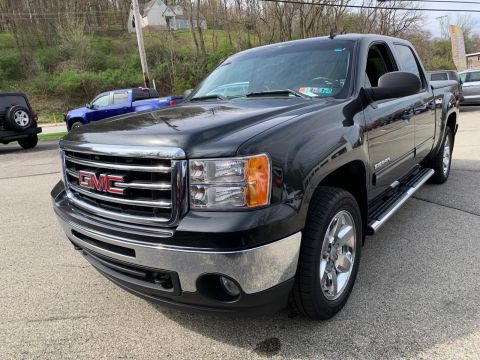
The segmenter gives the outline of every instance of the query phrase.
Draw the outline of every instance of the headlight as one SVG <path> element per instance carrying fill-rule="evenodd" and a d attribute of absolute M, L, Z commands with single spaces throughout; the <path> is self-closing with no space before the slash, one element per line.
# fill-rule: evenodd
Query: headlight
<path fill-rule="evenodd" d="M 190 176 L 190 203 L 192 208 L 250 208 L 269 204 L 270 198 L 270 184 L 271 180 L 270 169 L 270 162 L 267 154 L 262 154 L 249 157 L 221 159 L 190 160 L 189 164 Z"/>

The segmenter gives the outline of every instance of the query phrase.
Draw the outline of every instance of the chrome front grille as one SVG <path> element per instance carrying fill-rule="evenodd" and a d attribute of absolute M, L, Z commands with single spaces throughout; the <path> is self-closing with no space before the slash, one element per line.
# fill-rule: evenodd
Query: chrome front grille
<path fill-rule="evenodd" d="M 185 195 L 185 183 L 186 161 L 180 158 L 185 156 L 181 150 L 174 148 L 165 148 L 80 144 L 63 141 L 61 145 L 65 182 L 68 196 L 72 204 L 93 215 L 105 219 L 137 224 L 174 226 L 186 206 Z M 100 184 L 103 177 L 107 177 L 116 176 L 122 179 L 110 182 L 113 187 L 123 194 L 106 191 L 104 183 Z M 97 186 L 81 186 L 80 181 L 85 179 L 85 174 L 91 174 Z"/>

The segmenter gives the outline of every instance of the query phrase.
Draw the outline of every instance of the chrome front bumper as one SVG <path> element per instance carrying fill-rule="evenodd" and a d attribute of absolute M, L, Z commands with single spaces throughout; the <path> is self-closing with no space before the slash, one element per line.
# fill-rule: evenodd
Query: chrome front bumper
<path fill-rule="evenodd" d="M 269 244 L 253 248 L 237 251 L 198 251 L 142 242 L 134 239 L 132 235 L 125 234 L 127 237 L 121 237 L 110 234 L 89 229 L 72 222 L 62 216 L 61 206 L 54 201 L 54 207 L 60 223 L 69 239 L 76 245 L 83 249 L 129 264 L 156 269 L 172 271 L 177 273 L 182 291 L 197 292 L 196 284 L 199 277 L 206 274 L 219 274 L 228 276 L 237 282 L 245 294 L 252 294 L 266 290 L 291 279 L 295 276 L 299 254 L 301 238 L 301 231 Z M 84 239 L 94 239 L 89 241 Z"/>

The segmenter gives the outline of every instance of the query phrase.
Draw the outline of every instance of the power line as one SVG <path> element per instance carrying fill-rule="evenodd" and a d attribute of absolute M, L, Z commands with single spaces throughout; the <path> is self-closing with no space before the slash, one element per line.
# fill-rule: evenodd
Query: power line
<path fill-rule="evenodd" d="M 114 17 L 127 15 L 129 13 L 119 11 L 117 12 L 113 11 L 109 12 L 100 12 L 93 11 L 89 12 L 69 12 L 47 13 L 34 13 L 30 14 L 22 13 L 0 13 L 0 21 L 3 19 L 26 20 L 36 20 L 34 19 L 43 20 L 58 20 L 58 18 L 64 16 L 68 16 L 73 18 L 80 19 L 99 15 L 110 16 Z"/>
<path fill-rule="evenodd" d="M 445 3 L 464 4 L 469 4 L 480 5 L 480 2 L 478 1 L 467 1 L 461 0 L 463 1 L 451 0 L 406 0 L 409 2 L 416 2 L 435 3 Z M 396 1 L 394 0 L 376 0 L 379 2 L 384 3 L 392 1 Z M 470 11 L 468 10 L 463 10 L 466 11 Z"/>
<path fill-rule="evenodd" d="M 36 12 L 19 12 L 3 13 L 0 15 L 11 16 L 46 16 L 69 15 L 74 15 L 97 14 L 127 14 L 127 12 L 126 11 L 118 10 L 92 10 L 90 11 L 72 12 L 66 11 L 38 13 Z"/>
<path fill-rule="evenodd" d="M 478 10 L 468 9 L 470 10 L 454 9 L 439 9 L 425 8 L 403 7 L 375 6 L 367 5 L 348 5 L 325 3 L 317 3 L 304 1 L 284 0 L 260 0 L 258 1 L 290 4 L 318 6 L 331 7 L 347 8 L 368 9 L 391 10 L 416 11 L 442 12 L 469 12 L 480 13 L 480 9 Z"/>

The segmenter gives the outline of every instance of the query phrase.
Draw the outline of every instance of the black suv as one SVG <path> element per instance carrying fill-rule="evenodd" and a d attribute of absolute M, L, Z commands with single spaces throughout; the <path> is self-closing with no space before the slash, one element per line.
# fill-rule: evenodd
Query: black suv
<path fill-rule="evenodd" d="M 0 143 L 7 144 L 13 141 L 18 141 L 19 145 L 25 149 L 34 148 L 38 142 L 38 136 L 37 134 L 42 132 L 41 128 L 37 126 L 37 116 L 32 109 L 26 95 L 22 93 L 0 93 Z"/>

